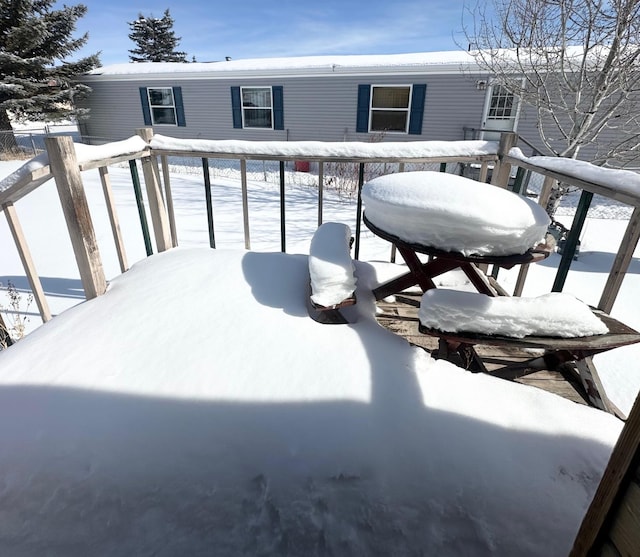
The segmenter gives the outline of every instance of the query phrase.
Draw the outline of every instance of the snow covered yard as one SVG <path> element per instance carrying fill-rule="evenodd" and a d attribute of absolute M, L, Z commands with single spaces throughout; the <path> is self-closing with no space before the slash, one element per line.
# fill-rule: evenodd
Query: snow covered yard
<path fill-rule="evenodd" d="M 358 298 L 354 325 L 320 325 L 306 316 L 307 258 L 302 255 L 180 248 L 138 262 L 129 272 L 113 280 L 106 295 L 68 310 L 0 356 L 0 436 L 1 509 L 0 553 L 15 555 L 181 555 L 323 555 L 530 555 L 567 555 L 622 424 L 611 416 L 534 389 L 467 372 L 432 358 L 376 324 L 370 288 L 377 279 L 375 265 L 357 262 Z"/>

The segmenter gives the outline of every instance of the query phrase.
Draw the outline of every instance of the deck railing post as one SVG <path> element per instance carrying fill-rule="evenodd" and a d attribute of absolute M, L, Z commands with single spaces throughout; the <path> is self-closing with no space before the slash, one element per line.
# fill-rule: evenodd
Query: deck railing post
<path fill-rule="evenodd" d="M 361 194 L 364 183 L 364 170 L 365 164 L 361 162 L 358 167 L 357 201 L 356 218 L 355 248 L 354 251 L 354 259 L 358 260 L 360 251 L 361 228 L 362 216 L 362 201 Z"/>
<path fill-rule="evenodd" d="M 130 172 L 132 180 L 138 213 L 147 256 L 153 255 L 153 250 L 150 237 L 144 202 L 142 194 L 136 159 L 133 159 L 129 161 Z"/>
<path fill-rule="evenodd" d="M 279 163 L 280 198 L 280 217 L 281 239 L 281 252 L 286 254 L 286 233 L 285 188 L 285 163 L 282 159 Z"/>
<path fill-rule="evenodd" d="M 632 215 L 627 226 L 626 231 L 610 272 L 598 306 L 598 308 L 606 313 L 610 313 L 613 307 L 614 303 L 632 259 L 634 252 L 640 238 L 640 207 L 635 207 Z"/>
<path fill-rule="evenodd" d="M 249 250 L 251 249 L 250 236 L 249 210 L 248 201 L 248 189 L 247 170 L 246 159 L 240 159 L 241 181 L 242 205 L 245 249 Z"/>
<path fill-rule="evenodd" d="M 99 173 L 102 185 L 104 198 L 106 204 L 119 263 L 122 274 L 128 269 L 128 265 L 124 243 L 115 207 L 109 174 L 107 167 L 99 167 Z"/>
<path fill-rule="evenodd" d="M 162 177 L 164 185 L 165 196 L 169 217 L 169 221 L 173 247 L 177 247 L 178 243 L 177 232 L 175 220 L 175 213 L 170 182 L 170 175 L 168 162 L 168 158 L 165 154 L 161 156 Z"/>
<path fill-rule="evenodd" d="M 503 132 L 500 137 L 498 152 L 499 161 L 494 168 L 491 183 L 492 185 L 496 185 L 503 188 L 508 188 L 511 169 L 511 164 L 505 161 L 504 159 L 508 154 L 511 148 L 517 144 L 518 136 L 516 133 L 510 132 Z"/>
<path fill-rule="evenodd" d="M 211 187 L 209 167 L 209 159 L 204 157 L 201 159 L 202 163 L 205 192 L 205 197 L 207 216 L 209 239 L 209 244 L 212 249 L 216 249 L 214 220 L 213 211 L 213 205 L 211 191 Z"/>
<path fill-rule="evenodd" d="M 161 252 L 173 247 L 168 216 L 157 175 L 155 171 L 151 156 L 141 158 L 144 179 L 147 192 L 149 206 L 156 244 L 157 250 Z M 153 136 L 153 130 L 150 128 L 140 128 L 135 131 L 145 142 L 149 143 Z"/>
<path fill-rule="evenodd" d="M 580 235 L 582 231 L 591 202 L 594 193 L 584 190 L 583 189 L 578 205 L 571 228 L 567 236 L 563 250 L 562 256 L 554 282 L 552 289 L 553 292 L 560 292 L 563 290 L 570 266 L 576 251 Z"/>
<path fill-rule="evenodd" d="M 52 317 L 42 285 L 37 272 L 21 226 L 16 213 L 15 208 L 11 201 L 1 207 L 5 215 L 12 235 L 31 288 L 33 295 L 39 310 L 43 322 L 47 322 Z M 0 321 L 0 336 L 2 333 L 2 324 Z"/>
<path fill-rule="evenodd" d="M 54 177 L 81 278 L 86 298 L 90 299 L 103 294 L 106 290 L 106 280 L 86 197 L 72 139 L 68 136 L 45 137 L 51 173 Z"/>
<path fill-rule="evenodd" d="M 324 161 L 319 161 L 318 166 L 318 217 L 317 219 L 318 227 L 322 225 L 323 221 L 323 213 L 324 191 Z"/>

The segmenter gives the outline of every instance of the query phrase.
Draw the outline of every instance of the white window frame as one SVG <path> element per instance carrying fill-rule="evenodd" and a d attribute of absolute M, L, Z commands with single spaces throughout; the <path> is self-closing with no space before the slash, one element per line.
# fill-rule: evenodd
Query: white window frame
<path fill-rule="evenodd" d="M 242 118 L 242 129 L 259 130 L 274 130 L 274 109 L 273 86 L 252 85 L 248 86 L 240 86 L 240 106 Z M 270 98 L 270 106 L 257 106 L 245 107 L 244 102 L 244 89 L 262 89 L 269 90 Z M 245 110 L 270 110 L 271 116 L 271 127 L 261 126 L 247 126 L 245 120 Z"/>
<path fill-rule="evenodd" d="M 413 84 L 372 84 L 370 88 L 369 117 L 368 129 L 370 133 L 408 134 L 413 92 Z M 408 103 L 407 108 L 377 108 L 373 107 L 374 91 L 375 88 L 408 88 L 409 90 Z M 391 130 L 376 130 L 372 129 L 373 119 L 373 112 L 378 110 L 387 112 L 391 111 L 404 112 L 406 113 L 405 131 Z"/>
<path fill-rule="evenodd" d="M 149 110 L 152 122 L 152 125 L 163 126 L 174 126 L 174 127 L 178 125 L 177 112 L 176 108 L 174 92 L 172 87 L 147 87 L 147 96 L 149 104 Z M 171 95 L 172 105 L 156 105 L 152 104 L 150 90 L 169 90 Z M 156 123 L 155 118 L 154 112 L 154 108 L 171 109 L 173 110 L 174 120 L 173 124 L 164 122 L 162 123 Z"/>
<path fill-rule="evenodd" d="M 516 120 L 517 115 L 518 101 L 516 95 L 512 93 L 505 87 L 499 84 L 495 84 L 491 86 L 491 91 L 489 95 L 486 118 L 493 120 Z M 506 109 L 506 103 L 500 106 L 493 107 L 492 102 L 496 96 L 498 100 L 511 98 L 511 105 L 509 108 L 509 115 L 505 117 L 504 113 Z M 500 116 L 491 114 L 492 110 L 503 112 Z"/>
<path fill-rule="evenodd" d="M 485 101 L 483 110 L 483 114 L 481 122 L 481 128 L 486 129 L 490 120 L 507 122 L 508 121 L 514 122 L 509 131 L 517 132 L 522 106 L 521 100 L 518 95 L 512 94 L 514 103 L 512 109 L 512 114 L 510 118 L 493 118 L 490 116 L 491 106 L 491 102 L 493 98 L 493 92 L 495 87 L 502 86 L 494 82 L 489 82 L 489 85 L 486 90 Z M 491 136 L 486 134 L 493 134 L 500 133 L 500 129 L 495 131 L 487 131 L 481 133 L 481 139 L 486 139 Z M 524 87 L 524 77 L 522 82 Z"/>

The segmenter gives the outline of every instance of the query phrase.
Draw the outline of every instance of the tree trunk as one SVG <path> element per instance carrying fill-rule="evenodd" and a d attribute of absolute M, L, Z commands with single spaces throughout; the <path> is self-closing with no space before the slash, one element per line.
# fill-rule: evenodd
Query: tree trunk
<path fill-rule="evenodd" d="M 8 153 L 13 154 L 19 150 L 18 145 L 13 132 L 12 126 L 7 113 L 5 109 L 0 109 L 0 154 Z"/>

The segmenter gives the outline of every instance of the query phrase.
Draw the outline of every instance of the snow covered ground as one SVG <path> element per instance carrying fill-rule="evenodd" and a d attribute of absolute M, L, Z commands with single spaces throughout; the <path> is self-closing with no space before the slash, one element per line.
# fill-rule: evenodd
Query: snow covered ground
<path fill-rule="evenodd" d="M 256 182 L 249 185 L 252 252 L 243 251 L 240 183 L 216 178 L 212 189 L 218 250 L 209 250 L 202 179 L 177 173 L 172 179 L 181 248 L 146 259 L 128 169 L 113 168 L 111 177 L 132 269 L 120 277 L 97 171 L 83 174 L 110 288 L 105 295 L 86 304 L 53 183 L 47 184 L 15 205 L 54 313 L 61 314 L 0 355 L 0 461 L 1 555 L 200 555 L 415 555 L 566 555 L 623 424 L 611 416 L 533 388 L 468 373 L 412 347 L 376 324 L 370 289 L 390 267 L 369 261 L 388 260 L 390 246 L 363 228 L 360 262 L 356 263 L 358 305 L 348 308 L 354 323 L 346 326 L 319 325 L 307 316 L 309 242 L 316 227 L 316 191 L 300 186 L 287 189 L 287 244 L 290 255 L 279 254 L 278 186 Z M 569 276 L 566 290 L 595 305 L 625 226 L 624 209 L 599 200 L 582 241 L 582 253 Z M 637 351 L 619 349 L 595 360 L 617 404 L 628 411 L 640 384 Z M 0 282 L 28 286 L 5 221 L 0 222 Z M 638 264 L 635 257 L 613 314 L 638 329 Z M 532 267 L 525 295 L 549 291 L 559 256 Z M 355 203 L 326 195 L 324 220 L 342 222 L 355 229 Z M 0 177 L 20 163 L 0 162 Z M 500 275 L 507 285 L 516 281 L 510 272 Z M 34 329 L 40 320 L 33 314 L 29 325 Z"/>

